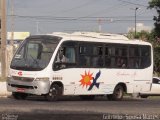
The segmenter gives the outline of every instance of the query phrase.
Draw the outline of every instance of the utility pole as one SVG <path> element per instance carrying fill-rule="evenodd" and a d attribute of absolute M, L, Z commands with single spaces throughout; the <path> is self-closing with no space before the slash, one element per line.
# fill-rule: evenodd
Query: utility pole
<path fill-rule="evenodd" d="M 1 75 L 2 79 L 5 79 L 7 75 L 6 74 L 6 0 L 1 0 Z"/>
<path fill-rule="evenodd" d="M 139 8 L 137 6 L 135 9 L 135 38 L 136 36 L 136 28 L 137 30 L 136 25 L 137 27 L 136 23 L 137 25 L 136 20 L 137 20 L 136 17 L 136 13 Z"/>
<path fill-rule="evenodd" d="M 12 54 L 14 53 L 14 0 L 11 0 L 11 40 L 10 40 L 10 45 L 12 46 Z M 13 55 L 12 55 L 13 56 Z"/>

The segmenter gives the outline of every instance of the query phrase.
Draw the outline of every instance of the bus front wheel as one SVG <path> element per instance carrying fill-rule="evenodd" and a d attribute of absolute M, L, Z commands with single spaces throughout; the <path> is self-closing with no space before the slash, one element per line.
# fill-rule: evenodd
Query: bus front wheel
<path fill-rule="evenodd" d="M 121 85 L 117 85 L 114 90 L 113 94 L 109 95 L 107 95 L 109 101 L 110 100 L 114 100 L 115 101 L 122 100 L 124 94 L 124 90 L 122 86 Z"/>
<path fill-rule="evenodd" d="M 47 100 L 50 101 L 57 101 L 59 97 L 61 92 L 60 88 L 57 84 L 53 84 L 50 88 L 49 92 L 46 96 Z"/>

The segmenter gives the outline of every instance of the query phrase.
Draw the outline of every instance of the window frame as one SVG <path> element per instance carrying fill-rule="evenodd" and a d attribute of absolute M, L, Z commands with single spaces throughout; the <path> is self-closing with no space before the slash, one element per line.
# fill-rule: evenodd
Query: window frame
<path fill-rule="evenodd" d="M 77 66 L 77 49 L 76 51 L 77 47 L 77 42 L 76 41 L 68 40 L 70 41 L 66 41 L 62 42 L 56 54 L 56 56 L 53 63 L 52 68 L 52 69 L 56 71 L 59 70 L 64 69 L 73 68 Z M 67 47 L 74 48 L 75 52 L 75 62 L 71 63 L 72 62 L 56 62 L 56 60 L 58 56 L 59 52 L 62 48 L 63 47 Z M 66 44 L 71 43 L 72 43 L 74 44 L 68 45 L 65 44 L 68 43 Z"/>
<path fill-rule="evenodd" d="M 62 44 L 61 42 L 61 46 L 66 47 L 65 43 L 73 42 L 74 44 L 70 46 L 73 47 L 75 50 L 75 63 L 66 63 L 66 65 L 69 65 L 65 68 L 74 68 L 72 67 L 79 68 L 101 68 L 118 69 L 144 69 L 150 66 L 151 64 L 151 46 L 147 45 L 132 44 L 114 43 L 99 42 L 81 41 L 77 41 L 72 40 L 68 41 L 64 41 Z M 142 58 L 141 54 L 141 48 L 148 46 L 149 58 L 150 62 L 148 66 L 142 67 L 141 66 L 136 68 L 135 66 L 130 66 L 131 59 L 138 59 L 139 63 L 140 62 Z M 91 61 L 94 58 L 102 56 L 102 64 L 101 66 L 95 65 L 95 67 Z M 125 66 L 118 67 L 116 64 L 118 58 L 120 58 L 124 60 Z M 93 52 L 94 47 L 96 48 L 101 47 L 101 50 L 102 54 L 91 54 L 95 52 Z M 135 55 L 131 56 L 130 53 L 131 48 L 134 48 L 135 50 Z M 86 61 L 90 61 L 88 63 L 84 64 L 85 63 L 82 59 L 82 58 L 89 59 Z M 107 57 L 110 62 L 108 66 L 107 64 Z M 108 48 L 108 54 L 105 53 L 107 53 L 106 51 L 107 49 L 105 48 Z M 116 54 L 116 50 L 118 50 L 118 54 Z M 138 51 L 138 53 L 136 53 L 136 48 Z M 119 51 L 120 49 L 122 52 L 121 54 Z M 80 48 L 83 47 L 82 49 Z M 55 60 L 54 63 L 55 65 Z M 81 52 L 82 50 L 82 54 Z M 110 54 L 109 52 L 110 50 Z M 114 58 L 114 62 L 113 60 Z M 58 55 L 58 52 L 57 53 Z"/>

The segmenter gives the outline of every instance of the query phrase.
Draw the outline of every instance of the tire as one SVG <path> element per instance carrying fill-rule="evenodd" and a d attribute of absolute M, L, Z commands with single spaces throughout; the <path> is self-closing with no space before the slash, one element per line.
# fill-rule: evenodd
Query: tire
<path fill-rule="evenodd" d="M 53 84 L 50 88 L 49 92 L 46 96 L 47 100 L 50 101 L 57 101 L 61 94 L 61 90 L 62 91 L 60 87 L 56 84 Z"/>
<path fill-rule="evenodd" d="M 109 95 L 107 95 L 108 100 L 111 101 L 113 100 L 113 95 L 111 94 Z"/>
<path fill-rule="evenodd" d="M 21 100 L 25 100 L 27 98 L 28 94 L 24 93 L 12 92 L 12 95 L 14 99 Z"/>
<path fill-rule="evenodd" d="M 107 95 L 108 100 L 119 101 L 123 99 L 124 91 L 123 87 L 121 85 L 117 85 L 114 90 L 113 94 L 109 95 Z"/>
<path fill-rule="evenodd" d="M 93 95 L 82 95 L 79 97 L 83 100 L 94 100 L 95 96 Z"/>
<path fill-rule="evenodd" d="M 146 95 L 140 95 L 141 98 L 148 98 L 148 96 Z"/>

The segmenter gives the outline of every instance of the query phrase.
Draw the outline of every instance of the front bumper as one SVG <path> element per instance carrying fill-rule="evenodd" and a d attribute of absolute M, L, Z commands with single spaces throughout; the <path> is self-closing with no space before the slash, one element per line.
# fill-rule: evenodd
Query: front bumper
<path fill-rule="evenodd" d="M 38 81 L 34 80 L 32 82 L 20 81 L 15 80 L 11 77 L 12 78 L 8 78 L 7 81 L 7 90 L 10 92 L 19 92 L 26 93 L 30 94 L 39 95 L 47 94 L 49 92 L 50 84 L 49 80 Z"/>

